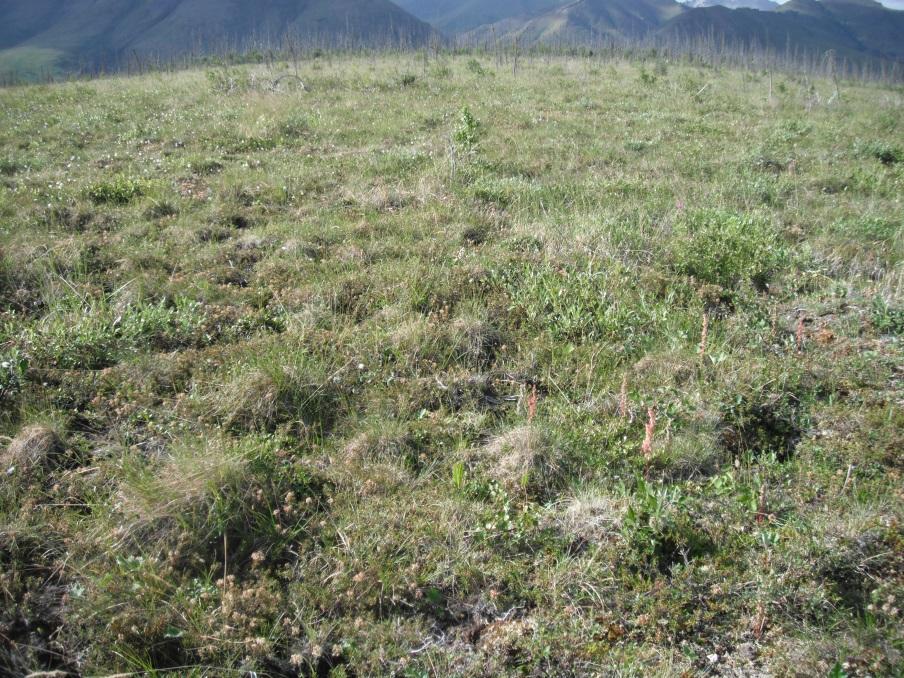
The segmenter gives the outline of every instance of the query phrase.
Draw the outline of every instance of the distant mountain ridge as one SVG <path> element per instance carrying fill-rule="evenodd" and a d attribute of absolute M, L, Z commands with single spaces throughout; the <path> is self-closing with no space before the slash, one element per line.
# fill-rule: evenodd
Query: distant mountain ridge
<path fill-rule="evenodd" d="M 673 0 L 578 0 L 563 5 L 543 14 L 522 21 L 510 19 L 493 26 L 485 26 L 472 33 L 472 37 L 480 39 L 493 31 L 498 35 L 518 40 L 525 45 L 552 41 L 572 43 L 591 42 L 604 36 L 619 37 L 629 39 L 642 37 L 688 9 Z"/>
<path fill-rule="evenodd" d="M 718 6 L 723 6 L 732 9 L 756 9 L 762 11 L 773 11 L 779 7 L 779 3 L 771 0 L 683 0 L 683 4 L 692 8 L 700 8 Z"/>
<path fill-rule="evenodd" d="M 228 48 L 244 49 L 256 42 L 278 43 L 287 35 L 309 38 L 344 40 L 367 45 L 386 44 L 421 45 L 437 34 L 434 28 L 387 0 L 152 0 L 30 0 L 26 3 L 18 0 L 1 0 L 0 5 L 0 49 L 56 54 L 57 66 L 70 69 L 79 66 L 113 65 L 132 56 L 170 58 L 182 55 Z"/>
<path fill-rule="evenodd" d="M 624 42 L 638 40 L 688 46 L 718 39 L 722 45 L 819 56 L 831 50 L 842 59 L 904 62 L 904 11 L 891 10 L 874 0 L 791 0 L 780 6 L 768 0 L 495 0 L 256 0 L 0 0 L 0 75 L 15 70 L 50 72 L 113 69 L 129 60 L 170 59 L 207 53 L 237 52 L 281 44 L 288 35 L 317 46 L 344 45 L 364 46 L 386 45 L 418 47 L 447 35 L 465 44 L 486 44 L 492 39 L 528 47 L 539 44 L 590 45 L 609 40 Z"/>
<path fill-rule="evenodd" d="M 692 0 L 714 6 L 694 7 L 671 0 L 575 0 L 544 13 L 527 18 L 511 18 L 470 31 L 464 41 L 485 42 L 491 34 L 497 39 L 517 41 L 523 46 L 541 43 L 562 44 L 589 44 L 608 37 L 626 40 L 645 38 L 672 44 L 688 44 L 707 39 L 718 39 L 720 43 L 785 52 L 823 54 L 830 50 L 842 58 L 904 61 L 904 12 L 887 8 L 874 0 L 791 0 L 783 5 L 768 5 L 769 11 L 747 8 L 731 9 L 725 6 L 733 1 Z M 739 0 L 747 4 L 758 4 L 761 0 Z"/>

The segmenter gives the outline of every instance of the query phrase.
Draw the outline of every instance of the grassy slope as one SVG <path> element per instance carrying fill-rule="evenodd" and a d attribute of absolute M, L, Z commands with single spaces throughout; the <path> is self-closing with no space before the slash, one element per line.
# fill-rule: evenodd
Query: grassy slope
<path fill-rule="evenodd" d="M 457 59 L 428 71 L 412 58 L 304 63 L 309 93 L 270 94 L 240 71 L 110 80 L 0 91 L 0 215 L 2 219 L 2 427 L 15 440 L 0 456 L 9 471 L 0 489 L 0 672 L 62 665 L 92 674 L 194 664 L 198 676 L 242 668 L 268 675 L 476 675 L 667 675 L 758 670 L 806 675 L 891 673 L 901 662 L 902 529 L 901 458 L 902 219 L 904 92 L 845 84 L 840 103 L 813 106 L 812 86 L 826 99 L 830 86 L 777 76 L 772 102 L 767 79 L 735 72 L 575 61 L 524 62 L 517 78 Z M 656 411 L 650 450 L 642 452 L 649 407 Z M 480 126 L 461 120 L 467 104 Z M 23 457 L 26 425 L 34 443 Z"/>

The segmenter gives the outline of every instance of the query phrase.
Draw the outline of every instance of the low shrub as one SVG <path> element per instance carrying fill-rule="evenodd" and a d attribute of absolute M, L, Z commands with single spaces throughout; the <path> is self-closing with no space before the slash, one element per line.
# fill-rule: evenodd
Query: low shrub
<path fill-rule="evenodd" d="M 172 302 L 163 301 L 152 303 L 139 302 L 128 305 L 119 313 L 105 301 L 94 301 L 88 312 L 83 308 L 61 308 L 24 332 L 19 336 L 20 352 L 35 366 L 68 369 L 100 369 L 114 365 L 129 354 L 152 348 L 159 351 L 170 351 L 181 347 L 201 345 L 206 340 L 202 335 L 205 317 L 197 303 L 184 298 L 179 298 Z"/>
<path fill-rule="evenodd" d="M 120 175 L 110 180 L 98 182 L 91 186 L 87 192 L 88 197 L 97 205 L 109 204 L 116 205 L 126 205 L 146 194 L 146 187 L 143 181 Z"/>
<path fill-rule="evenodd" d="M 861 144 L 860 148 L 861 155 L 880 161 L 883 165 L 893 165 L 899 163 L 904 162 L 904 149 L 898 146 L 882 141 L 872 141 Z"/>
<path fill-rule="evenodd" d="M 750 282 L 759 288 L 765 287 L 788 262 L 790 258 L 789 251 L 776 229 L 762 218 L 714 211 L 701 211 L 687 215 L 676 227 L 677 235 L 671 254 L 672 267 L 678 272 L 706 283 L 717 285 L 727 289 L 734 289 L 744 282 Z"/>

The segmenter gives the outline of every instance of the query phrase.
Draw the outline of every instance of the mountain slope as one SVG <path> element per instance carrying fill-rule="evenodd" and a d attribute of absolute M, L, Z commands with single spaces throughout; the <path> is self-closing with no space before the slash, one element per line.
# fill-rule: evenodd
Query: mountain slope
<path fill-rule="evenodd" d="M 0 48 L 53 49 L 59 53 L 61 67 L 113 65 L 132 55 L 167 58 L 212 50 L 241 49 L 256 42 L 277 43 L 287 35 L 317 37 L 337 41 L 345 39 L 367 44 L 390 43 L 422 44 L 435 32 L 432 28 L 387 0 L 177 0 L 156 0 L 152 3 L 139 0 L 38 0 L 33 7 L 7 2 L 0 11 Z"/>
<path fill-rule="evenodd" d="M 465 32 L 481 26 L 516 17 L 525 18 L 566 5 L 569 0 L 497 0 L 491 3 L 484 0 L 396 0 L 396 4 L 417 17 L 431 24 L 440 30 L 448 34 Z"/>
<path fill-rule="evenodd" d="M 792 0 L 779 8 L 779 12 L 786 15 L 797 14 L 836 24 L 844 28 L 865 50 L 882 54 L 893 59 L 904 59 L 904 11 L 888 9 L 875 0 L 822 0 L 818 3 L 814 0 Z"/>
<path fill-rule="evenodd" d="M 795 13 L 783 14 L 746 9 L 731 10 L 724 7 L 697 8 L 676 19 L 663 28 L 659 34 L 664 40 L 681 43 L 711 37 L 727 43 L 779 51 L 788 50 L 813 53 L 833 49 L 846 56 L 862 54 L 865 50 L 863 45 L 842 26 L 824 16 L 807 16 Z"/>
<path fill-rule="evenodd" d="M 730 10 L 724 7 L 715 7 L 694 9 L 673 20 L 660 30 L 659 36 L 666 40 L 679 42 L 712 36 L 730 43 L 766 48 L 779 52 L 789 49 L 798 53 L 820 54 L 833 50 L 839 57 L 852 59 L 873 58 L 904 59 L 904 12 L 891 10 L 872 0 L 792 0 L 772 12 L 762 12 L 748 9 Z"/>
<path fill-rule="evenodd" d="M 688 10 L 681 4 L 672 0 L 579 0 L 526 21 L 508 20 L 495 25 L 497 34 L 510 38 L 517 38 L 526 44 L 541 42 L 586 42 L 605 36 L 628 38 L 638 38 L 646 35 L 663 25 L 669 20 Z M 472 38 L 485 39 L 494 27 L 484 27 L 470 34 Z"/>
<path fill-rule="evenodd" d="M 890 9 L 873 0 L 792 0 L 769 11 L 745 8 L 730 9 L 723 4 L 752 4 L 760 0 L 719 1 L 710 7 L 691 7 L 669 0 L 580 0 L 529 19 L 510 19 L 472 31 L 468 37 L 475 42 L 485 41 L 493 34 L 505 40 L 517 40 L 524 46 L 539 43 L 589 43 L 605 36 L 628 40 L 640 37 L 651 38 L 674 44 L 686 44 L 714 38 L 723 43 L 797 53 L 822 54 L 832 49 L 839 57 L 858 60 L 867 59 L 904 60 L 904 12 Z M 695 2 L 710 3 L 714 0 L 691 0 Z"/>
<path fill-rule="evenodd" d="M 12 47 L 21 43 L 46 29 L 66 6 L 62 0 L 35 0 L 26 4 L 9 0 L 0 3 L 0 49 Z"/>

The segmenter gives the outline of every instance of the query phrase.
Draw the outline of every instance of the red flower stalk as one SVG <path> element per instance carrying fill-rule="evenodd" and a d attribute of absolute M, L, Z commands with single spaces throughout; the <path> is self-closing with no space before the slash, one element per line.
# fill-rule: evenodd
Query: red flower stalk
<path fill-rule="evenodd" d="M 649 461 L 652 456 L 652 447 L 656 424 L 656 414 L 654 408 L 650 407 L 648 410 L 648 420 L 645 425 L 646 434 L 641 449 L 645 459 Z"/>
<path fill-rule="evenodd" d="M 536 415 L 538 400 L 537 390 L 536 385 L 533 385 L 531 394 L 528 399 L 528 423 L 532 422 Z"/>

